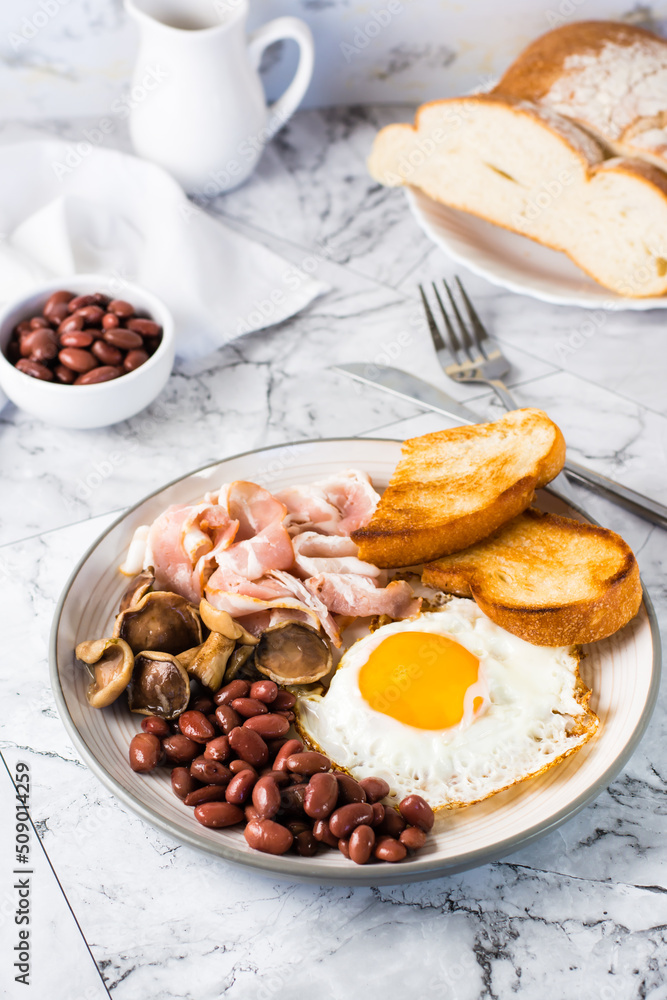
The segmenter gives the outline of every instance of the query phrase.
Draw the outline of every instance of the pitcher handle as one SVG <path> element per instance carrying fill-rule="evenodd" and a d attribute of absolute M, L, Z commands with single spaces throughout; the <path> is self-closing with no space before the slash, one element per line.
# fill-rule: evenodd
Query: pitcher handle
<path fill-rule="evenodd" d="M 302 100 L 311 80 L 314 66 L 314 43 L 312 34 L 307 24 L 297 17 L 285 16 L 273 20 L 264 25 L 251 34 L 248 41 L 250 55 L 256 68 L 258 67 L 264 50 L 272 43 L 288 38 L 295 40 L 299 46 L 299 62 L 293 79 L 281 97 L 269 106 L 269 117 L 266 128 L 268 141 L 278 130 L 284 126 L 297 108 Z"/>

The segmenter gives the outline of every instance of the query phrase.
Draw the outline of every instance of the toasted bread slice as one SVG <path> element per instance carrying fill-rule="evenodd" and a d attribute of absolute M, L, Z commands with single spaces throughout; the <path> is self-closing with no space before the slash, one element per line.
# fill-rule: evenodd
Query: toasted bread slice
<path fill-rule="evenodd" d="M 400 567 L 418 564 L 468 547 L 484 537 L 530 505 L 536 488 L 545 485 L 559 473 L 565 460 L 565 442 L 559 429 L 544 412 L 536 409 L 521 409 L 510 412 L 492 423 L 457 427 L 404 441 L 401 459 L 369 523 L 351 534 L 359 549 L 360 558 L 381 567 Z"/>
<path fill-rule="evenodd" d="M 472 597 L 489 618 L 508 631 L 535 645 L 560 646 L 597 641 L 614 633 L 632 619 L 639 609 L 642 597 L 638 565 L 630 548 L 619 535 L 607 529 L 531 509 L 522 513 L 482 542 L 424 567 L 422 582 L 458 596 Z"/>

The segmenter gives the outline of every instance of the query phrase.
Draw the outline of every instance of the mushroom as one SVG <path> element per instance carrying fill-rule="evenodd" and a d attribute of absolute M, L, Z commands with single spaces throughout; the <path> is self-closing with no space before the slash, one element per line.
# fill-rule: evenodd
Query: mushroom
<path fill-rule="evenodd" d="M 223 679 L 228 661 L 235 647 L 235 640 L 217 632 L 211 632 L 203 644 L 194 651 L 195 655 L 190 660 L 186 668 L 189 674 L 197 677 L 203 685 L 216 692 L 222 685 Z M 180 662 L 185 666 L 183 659 L 179 657 Z"/>
<path fill-rule="evenodd" d="M 148 650 L 176 655 L 202 642 L 201 622 L 196 608 L 180 595 L 163 591 L 149 591 L 134 605 L 125 609 L 117 616 L 113 635 L 127 641 L 135 655 L 144 650 Z"/>
<path fill-rule="evenodd" d="M 128 703 L 131 711 L 142 715 L 156 715 L 165 719 L 172 719 L 177 717 L 187 708 L 190 696 L 190 683 L 187 672 L 175 656 L 165 652 L 144 650 L 135 656 L 134 667 L 128 689 Z"/>
<path fill-rule="evenodd" d="M 258 671 L 279 684 L 302 684 L 314 682 L 327 674 L 332 666 L 332 653 L 329 645 L 316 629 L 305 623 L 299 623 L 292 621 L 284 621 L 264 631 L 255 652 L 255 664 Z"/>
<path fill-rule="evenodd" d="M 85 641 L 78 644 L 75 651 L 77 658 L 86 664 L 92 679 L 85 695 L 90 705 L 95 708 L 103 708 L 113 703 L 126 688 L 132 676 L 134 657 L 130 646 L 122 639 L 116 637 Z"/>
<path fill-rule="evenodd" d="M 119 613 L 121 613 L 137 604 L 151 588 L 155 581 L 155 573 L 153 567 L 148 567 L 135 577 L 128 586 L 122 595 L 119 607 Z"/>
<path fill-rule="evenodd" d="M 211 630 L 236 641 L 241 641 L 245 644 L 256 645 L 259 640 L 245 629 L 241 624 L 234 620 L 228 612 L 216 608 L 203 598 L 198 609 L 203 623 Z"/>
<path fill-rule="evenodd" d="M 236 678 L 243 679 L 256 679 L 258 675 L 254 662 L 250 662 L 256 647 L 244 644 L 236 647 L 230 658 L 225 672 L 224 683 L 228 683 Z"/>

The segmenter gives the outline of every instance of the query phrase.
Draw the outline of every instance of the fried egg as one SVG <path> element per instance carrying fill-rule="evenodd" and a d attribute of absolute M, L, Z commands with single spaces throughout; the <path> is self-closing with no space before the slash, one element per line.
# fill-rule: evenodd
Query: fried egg
<path fill-rule="evenodd" d="M 422 795 L 434 809 L 472 804 L 547 769 L 585 743 L 595 733 L 599 720 L 588 707 L 590 692 L 579 678 L 577 653 L 573 647 L 537 647 L 509 633 L 491 621 L 471 599 L 453 598 L 443 609 L 384 626 L 356 642 L 343 656 L 325 695 L 308 694 L 297 701 L 297 725 L 303 736 L 358 779 L 373 775 L 385 778 L 397 800 L 412 792 Z"/>

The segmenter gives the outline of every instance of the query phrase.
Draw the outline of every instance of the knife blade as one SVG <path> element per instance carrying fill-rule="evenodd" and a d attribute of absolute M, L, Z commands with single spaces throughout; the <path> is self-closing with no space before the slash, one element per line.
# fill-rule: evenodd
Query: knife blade
<path fill-rule="evenodd" d="M 352 363 L 331 366 L 331 370 L 350 377 L 356 381 L 379 389 L 418 405 L 425 409 L 455 417 L 469 424 L 485 422 L 484 418 L 437 387 L 418 377 L 390 366 L 372 363 Z M 606 497 L 615 501 L 633 513 L 667 529 L 667 507 L 611 479 L 568 459 L 565 463 L 564 470 L 568 478 L 580 485 L 602 492 Z"/>

